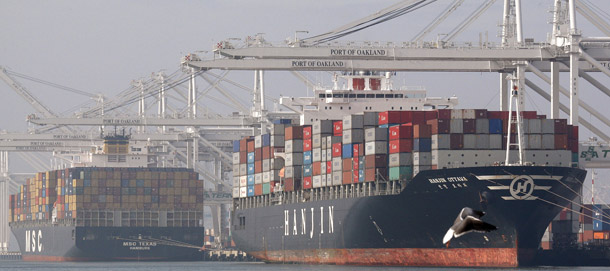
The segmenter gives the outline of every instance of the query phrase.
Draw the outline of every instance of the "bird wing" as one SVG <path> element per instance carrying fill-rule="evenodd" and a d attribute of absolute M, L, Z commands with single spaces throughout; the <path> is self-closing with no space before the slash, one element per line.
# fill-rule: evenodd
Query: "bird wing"
<path fill-rule="evenodd" d="M 489 232 L 497 229 L 497 227 L 472 216 L 467 216 L 464 220 L 455 230 L 455 232 L 454 236 L 457 237 L 472 231 L 483 232 Z"/>

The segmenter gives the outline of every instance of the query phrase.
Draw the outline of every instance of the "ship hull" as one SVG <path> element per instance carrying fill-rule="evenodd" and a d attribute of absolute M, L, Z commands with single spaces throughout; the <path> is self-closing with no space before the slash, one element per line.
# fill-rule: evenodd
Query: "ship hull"
<path fill-rule="evenodd" d="M 129 227 L 82 227 L 45 224 L 38 225 L 12 226 L 12 232 L 16 237 L 20 247 L 23 260 L 28 261 L 177 261 L 202 260 L 201 252 L 197 248 L 203 246 L 204 232 L 203 228 L 195 227 L 191 228 Z"/>
<path fill-rule="evenodd" d="M 233 236 L 236 243 L 241 249 L 264 261 L 333 264 L 421 266 L 472 266 L 507 267 L 528 265 L 532 264 L 542 236 L 549 223 L 569 201 L 575 198 L 582 185 L 586 172 L 577 168 L 554 167 L 499 167 L 447 169 L 423 171 L 406 185 L 400 194 L 371 196 L 345 195 L 335 199 L 317 200 L 254 208 L 237 208 L 233 215 Z M 443 238 L 464 206 L 486 212 L 482 220 L 496 226 L 497 230 L 486 233 L 473 232 L 451 240 L 448 244 L 443 244 Z"/>

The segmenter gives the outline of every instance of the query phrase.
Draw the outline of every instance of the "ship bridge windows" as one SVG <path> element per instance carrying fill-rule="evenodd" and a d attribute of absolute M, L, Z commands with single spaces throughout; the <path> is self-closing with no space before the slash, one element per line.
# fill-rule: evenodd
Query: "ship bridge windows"
<path fill-rule="evenodd" d="M 320 95 L 319 93 L 319 98 L 324 98 L 327 96 L 325 94 L 321 93 Z"/>
<path fill-rule="evenodd" d="M 394 94 L 385 94 L 385 98 L 394 98 Z"/>
<path fill-rule="evenodd" d="M 356 98 L 356 94 L 346 94 L 344 95 L 348 95 L 349 98 Z"/>
<path fill-rule="evenodd" d="M 375 98 L 384 98 L 384 94 L 375 94 Z"/>
<path fill-rule="evenodd" d="M 394 98 L 403 98 L 403 94 L 396 94 L 395 93 Z"/>
<path fill-rule="evenodd" d="M 342 93 L 336 93 L 331 97 L 336 98 L 343 98 L 344 96 L 344 94 Z"/>
<path fill-rule="evenodd" d="M 366 98 L 375 98 L 375 94 L 366 94 Z"/>
<path fill-rule="evenodd" d="M 359 98 L 365 98 L 366 95 L 364 94 L 356 94 L 356 97 Z"/>

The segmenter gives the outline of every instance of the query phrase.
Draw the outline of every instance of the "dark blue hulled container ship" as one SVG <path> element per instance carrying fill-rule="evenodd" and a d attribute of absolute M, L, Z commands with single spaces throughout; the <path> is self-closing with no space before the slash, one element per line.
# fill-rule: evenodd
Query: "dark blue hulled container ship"
<path fill-rule="evenodd" d="M 192 169 L 178 168 L 146 168 L 146 153 L 128 153 L 128 137 L 106 137 L 103 154 L 90 156 L 87 162 L 97 166 L 76 167 L 39 173 L 20 187 L 19 193 L 10 196 L 10 227 L 19 244 L 23 260 L 28 261 L 139 261 L 202 260 L 200 248 L 204 246 L 203 210 L 203 183 Z M 124 167 L 127 163 L 133 167 Z M 142 147 L 135 150 L 146 150 Z"/>
<path fill-rule="evenodd" d="M 386 90 L 387 78 L 372 74 L 368 76 L 356 75 L 349 78 L 348 90 L 316 90 L 314 98 L 282 99 L 289 104 L 302 102 L 317 109 L 306 109 L 299 125 L 294 125 L 289 121 L 278 121 L 271 128 L 269 133 L 243 139 L 234 144 L 232 237 L 238 248 L 265 262 L 360 265 L 513 267 L 533 264 L 544 232 L 555 216 L 578 195 L 587 171 L 577 168 L 578 127 L 569 126 L 565 119 L 548 119 L 531 111 L 517 112 L 458 109 L 450 109 L 456 101 L 451 99 L 427 98 L 421 90 Z"/>

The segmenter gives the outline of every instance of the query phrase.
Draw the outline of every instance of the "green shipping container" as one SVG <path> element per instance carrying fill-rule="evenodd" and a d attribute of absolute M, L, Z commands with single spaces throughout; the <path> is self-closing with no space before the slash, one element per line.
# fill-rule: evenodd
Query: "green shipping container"
<path fill-rule="evenodd" d="M 262 186 L 263 194 L 270 194 L 270 183 L 263 183 Z"/>
<path fill-rule="evenodd" d="M 390 167 L 389 172 L 389 179 L 393 181 L 396 180 L 411 180 L 413 176 L 413 170 L 412 166 L 404 166 L 400 167 Z"/>

